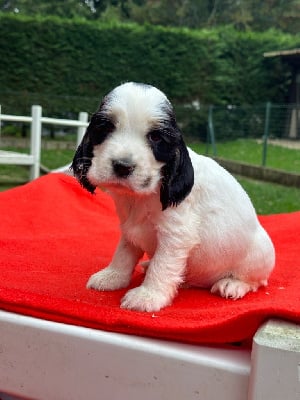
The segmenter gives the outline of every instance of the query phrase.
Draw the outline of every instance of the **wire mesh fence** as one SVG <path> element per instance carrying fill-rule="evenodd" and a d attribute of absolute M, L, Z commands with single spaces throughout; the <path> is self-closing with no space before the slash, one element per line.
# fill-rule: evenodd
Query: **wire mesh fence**
<path fill-rule="evenodd" d="M 211 155 L 223 157 L 229 159 L 249 162 L 253 164 L 278 168 L 282 167 L 280 151 L 269 144 L 276 140 L 280 141 L 287 140 L 295 144 L 294 149 L 300 146 L 295 145 L 300 142 L 300 104 L 279 104 L 263 103 L 252 105 L 237 105 L 211 106 L 203 105 L 196 101 L 182 104 L 174 104 L 175 111 L 178 123 L 184 133 L 187 143 L 202 143 L 201 152 Z M 79 111 L 87 111 L 90 115 L 96 110 L 101 98 L 68 96 L 57 96 L 34 93 L 0 92 L 0 104 L 2 104 L 2 112 L 7 114 L 22 115 L 28 115 L 32 104 L 40 104 L 43 108 L 43 116 L 72 119 L 77 118 Z M 17 124 L 13 127 L 1 122 L 1 135 L 25 137 L 28 127 Z M 72 129 L 66 129 L 62 132 L 60 128 L 54 128 L 49 132 L 43 132 L 53 138 L 65 135 L 75 141 L 75 136 Z M 290 170 L 300 173 L 300 156 L 298 152 L 290 157 L 294 159 Z"/>
<path fill-rule="evenodd" d="M 230 159 L 249 162 L 253 164 L 273 167 L 271 168 L 287 169 L 293 172 L 300 172 L 300 158 L 299 154 L 300 146 L 300 127 L 300 108 L 295 104 L 272 104 L 269 102 L 264 105 L 215 107 L 210 106 L 208 110 L 207 139 L 206 153 L 210 153 L 215 156 L 220 155 L 219 149 L 221 149 L 221 155 Z M 286 150 L 286 146 L 293 151 Z"/>
<path fill-rule="evenodd" d="M 238 138 L 257 138 L 261 137 L 265 134 L 266 122 L 268 122 L 268 137 L 283 138 L 300 139 L 300 104 L 279 104 L 263 103 L 251 105 L 237 105 L 211 106 L 203 105 L 197 101 L 193 102 L 180 104 L 174 104 L 178 122 L 183 128 L 186 135 L 195 139 L 199 139 L 203 141 L 207 140 L 209 118 L 211 117 L 217 141 Z M 36 104 L 43 106 L 43 115 L 56 118 L 76 118 L 80 111 L 85 111 L 91 114 L 97 109 L 101 99 L 95 97 L 69 96 L 53 95 L 40 93 L 24 92 L 4 92 L 0 91 L 0 103 L 2 106 L 2 112 L 6 114 L 23 115 L 27 115 L 30 111 L 32 105 Z"/>
<path fill-rule="evenodd" d="M 216 137 L 216 140 L 225 140 L 237 138 L 260 138 L 266 135 L 270 138 L 281 138 L 300 139 L 300 105 L 292 104 L 272 104 L 268 101 L 266 104 L 238 106 L 231 105 L 215 107 L 211 106 L 209 115 L 212 119 Z"/>

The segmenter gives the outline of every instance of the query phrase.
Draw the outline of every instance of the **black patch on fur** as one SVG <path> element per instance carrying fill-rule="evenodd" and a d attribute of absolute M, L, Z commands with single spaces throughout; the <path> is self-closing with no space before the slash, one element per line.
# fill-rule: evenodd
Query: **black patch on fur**
<path fill-rule="evenodd" d="M 185 144 L 183 140 L 181 132 L 177 125 L 171 104 L 167 100 L 161 104 L 166 118 L 162 120 L 149 132 L 147 136 L 149 144 L 157 161 L 162 161 L 164 165 L 161 170 L 162 178 L 160 193 L 160 199 L 163 210 L 171 206 L 177 206 L 190 192 L 194 183 L 194 170 Z M 114 122 L 107 112 L 107 106 L 110 102 L 113 95 L 113 90 L 104 99 L 99 109 L 92 117 L 81 143 L 76 152 L 71 167 L 75 176 L 83 187 L 90 192 L 94 194 L 96 187 L 89 182 L 87 175 L 89 169 L 92 163 L 94 146 L 101 144 L 106 138 L 115 128 Z M 135 83 L 145 87 L 145 89 L 152 87 L 150 85 Z M 149 183 L 146 179 L 145 186 Z"/>
<path fill-rule="evenodd" d="M 87 178 L 87 174 L 90 167 L 92 163 L 93 154 L 93 150 L 94 146 L 101 144 L 106 138 L 115 128 L 114 123 L 107 115 L 103 110 L 106 104 L 105 98 L 100 106 L 99 111 L 92 115 L 91 120 L 88 126 L 82 141 L 78 147 L 72 162 L 71 168 L 73 171 L 75 176 L 81 185 L 87 190 L 93 194 L 96 188 L 96 187 L 90 183 Z"/>
<path fill-rule="evenodd" d="M 89 140 L 86 132 L 85 136 L 80 144 L 77 149 L 71 165 L 71 169 L 73 170 L 75 176 L 81 185 L 87 190 L 93 194 L 96 188 L 96 187 L 89 182 L 87 178 L 87 174 L 92 162 L 93 154 L 93 147 L 90 140 Z"/>
<path fill-rule="evenodd" d="M 163 210 L 171 206 L 176 206 L 182 202 L 190 192 L 194 183 L 194 171 L 187 148 L 185 144 L 180 130 L 177 125 L 176 120 L 171 106 L 169 103 L 164 106 L 167 118 L 161 122 L 148 133 L 148 140 L 156 160 L 166 163 L 161 169 L 162 175 L 162 179 L 160 193 L 160 199 Z"/>

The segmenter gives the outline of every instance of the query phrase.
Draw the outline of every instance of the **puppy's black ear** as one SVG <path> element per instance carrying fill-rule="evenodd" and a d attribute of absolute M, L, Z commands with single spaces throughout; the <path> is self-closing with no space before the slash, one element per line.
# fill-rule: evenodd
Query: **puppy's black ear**
<path fill-rule="evenodd" d="M 93 153 L 93 149 L 91 141 L 89 137 L 88 129 L 82 140 L 82 141 L 78 147 L 74 156 L 73 161 L 70 168 L 73 170 L 75 176 L 81 185 L 87 190 L 93 194 L 96 188 L 96 187 L 89 182 L 87 178 L 87 174 L 92 162 Z"/>
<path fill-rule="evenodd" d="M 160 192 L 160 199 L 163 211 L 170 206 L 176 206 L 185 199 L 185 198 L 190 192 L 194 183 L 194 171 L 190 157 L 187 149 L 182 138 L 181 139 L 172 156 L 168 162 L 162 167 L 162 182 Z"/>
<path fill-rule="evenodd" d="M 94 194 L 96 187 L 90 183 L 87 177 L 88 171 L 92 163 L 94 146 L 100 145 L 113 130 L 114 128 L 114 122 L 106 115 L 105 109 L 108 97 L 106 96 L 102 102 L 98 111 L 92 115 L 91 119 L 81 143 L 80 143 L 74 156 L 71 168 L 74 172 L 75 176 L 83 187 L 90 192 Z"/>

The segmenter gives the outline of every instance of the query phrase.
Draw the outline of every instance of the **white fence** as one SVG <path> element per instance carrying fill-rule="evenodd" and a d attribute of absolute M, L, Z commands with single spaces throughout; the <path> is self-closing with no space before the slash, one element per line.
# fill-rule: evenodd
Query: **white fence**
<path fill-rule="evenodd" d="M 31 116 L 21 116 L 1 114 L 1 105 L 0 108 L 0 127 L 2 121 L 29 123 L 31 125 L 30 134 L 30 146 L 29 153 L 21 153 L 9 151 L 0 151 L 0 164 L 21 165 L 26 165 L 30 167 L 30 180 L 37 178 L 40 173 L 41 138 L 42 128 L 43 124 L 64 126 L 69 127 L 77 127 L 77 145 L 79 144 L 84 134 L 85 130 L 88 125 L 88 114 L 85 112 L 80 112 L 79 115 L 78 120 L 58 119 L 54 118 L 42 117 L 42 107 L 38 105 L 33 105 L 31 111 Z"/>

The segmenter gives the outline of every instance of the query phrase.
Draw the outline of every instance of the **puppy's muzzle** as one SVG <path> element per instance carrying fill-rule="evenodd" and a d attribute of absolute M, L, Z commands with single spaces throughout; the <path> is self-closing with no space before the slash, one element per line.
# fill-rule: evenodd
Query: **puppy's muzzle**
<path fill-rule="evenodd" d="M 113 160 L 112 162 L 113 170 L 115 175 L 119 178 L 126 178 L 132 174 L 136 166 L 130 160 L 123 158 L 125 159 Z"/>

